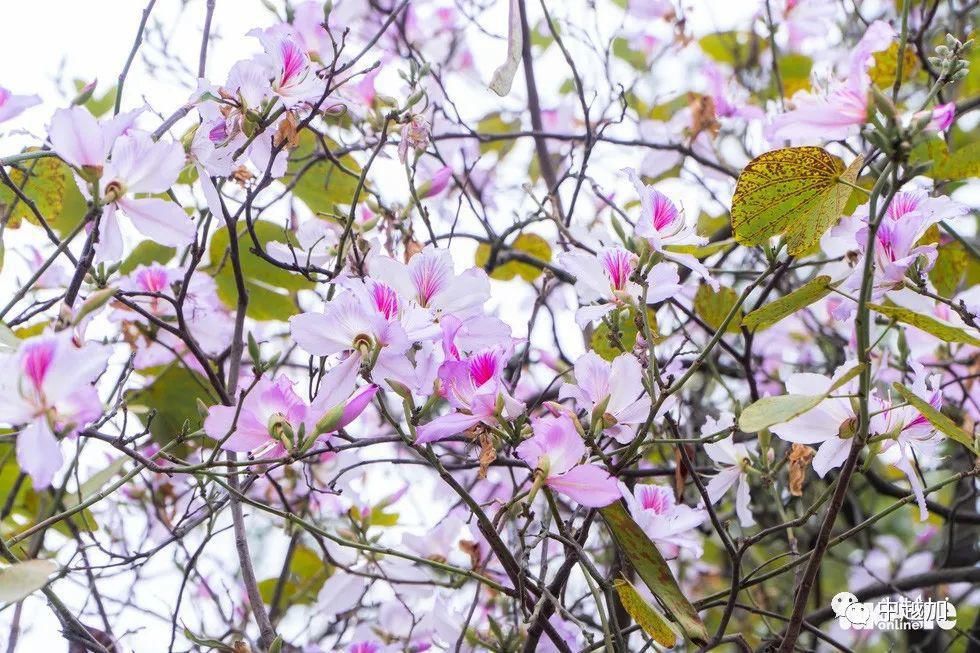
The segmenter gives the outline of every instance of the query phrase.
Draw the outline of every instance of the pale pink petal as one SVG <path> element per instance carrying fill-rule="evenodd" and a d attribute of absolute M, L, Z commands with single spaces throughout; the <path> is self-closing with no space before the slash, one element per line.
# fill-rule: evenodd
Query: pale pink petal
<path fill-rule="evenodd" d="M 815 472 L 823 479 L 827 472 L 843 464 L 848 455 L 852 440 L 840 438 L 831 438 L 824 442 L 818 449 L 817 454 L 813 457 L 812 465 Z"/>
<path fill-rule="evenodd" d="M 351 347 L 351 343 L 343 333 L 338 331 L 334 322 L 322 313 L 307 312 L 296 315 L 290 318 L 289 322 L 293 339 L 306 351 L 314 355 L 326 356 L 343 351 Z"/>
<path fill-rule="evenodd" d="M 183 149 L 179 143 L 175 142 L 166 143 L 153 141 L 149 133 L 135 131 L 117 138 L 112 148 L 111 161 L 106 171 L 106 176 L 109 180 L 117 179 L 123 183 L 128 193 L 162 193 L 169 189 L 174 183 L 184 165 L 185 158 Z"/>
<path fill-rule="evenodd" d="M 416 444 L 424 444 L 442 440 L 464 432 L 481 422 L 481 417 L 457 412 L 453 412 L 436 418 L 426 424 L 419 426 L 416 430 Z"/>
<path fill-rule="evenodd" d="M 149 238 L 161 244 L 173 247 L 179 247 L 191 244 L 194 240 L 196 225 L 177 203 L 155 198 L 132 199 L 127 197 L 119 200 L 118 204 L 120 208 L 132 222 L 135 228 Z"/>
<path fill-rule="evenodd" d="M 99 230 L 99 239 L 95 246 L 96 260 L 100 262 L 114 262 L 122 259 L 124 252 L 124 243 L 119 221 L 117 205 L 113 203 L 105 206 L 98 226 Z"/>
<path fill-rule="evenodd" d="M 63 459 L 59 444 L 46 419 L 38 418 L 24 427 L 17 437 L 16 449 L 17 461 L 22 470 L 31 477 L 34 488 L 40 490 L 48 487 L 63 463 Z"/>
<path fill-rule="evenodd" d="M 706 489 L 708 495 L 709 501 L 713 504 L 721 500 L 730 488 L 739 480 L 740 474 L 740 469 L 736 467 L 729 467 L 719 472 L 709 480 Z"/>
<path fill-rule="evenodd" d="M 736 513 L 742 526 L 749 527 L 755 524 L 755 520 L 750 507 L 751 496 L 750 495 L 750 488 L 746 474 L 740 474 L 736 496 Z"/>
<path fill-rule="evenodd" d="M 229 406 L 214 406 L 210 408 L 208 417 L 205 419 L 204 428 L 209 437 L 219 441 L 227 436 L 238 412 L 238 422 L 233 433 L 220 447 L 225 450 L 243 453 L 251 452 L 264 446 L 272 439 L 267 428 L 259 424 L 244 406 L 239 414 L 237 407 Z"/>
<path fill-rule="evenodd" d="M 0 87 L 0 122 L 8 121 L 19 115 L 25 110 L 41 103 L 41 98 L 36 95 L 15 95 L 10 93 L 5 88 Z"/>
<path fill-rule="evenodd" d="M 105 147 L 102 129 L 94 116 L 85 108 L 78 106 L 56 111 L 49 127 L 49 140 L 54 151 L 66 162 L 78 168 L 89 166 L 101 167 L 105 162 Z"/>
<path fill-rule="evenodd" d="M 549 476 L 546 483 L 550 488 L 569 497 L 584 506 L 597 508 L 606 506 L 619 499 L 620 494 L 616 479 L 610 476 L 608 472 L 599 466 L 590 464 L 576 466 L 562 474 L 555 476 Z"/>
<path fill-rule="evenodd" d="M 339 405 L 348 399 L 356 386 L 357 374 L 362 358 L 359 353 L 353 353 L 342 361 L 323 376 L 320 382 L 316 397 L 313 401 L 311 407 L 314 413 L 323 413 Z"/>

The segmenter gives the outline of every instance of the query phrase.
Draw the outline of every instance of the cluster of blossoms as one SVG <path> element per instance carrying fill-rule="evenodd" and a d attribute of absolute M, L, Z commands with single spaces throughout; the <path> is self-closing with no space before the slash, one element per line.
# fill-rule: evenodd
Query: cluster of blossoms
<path fill-rule="evenodd" d="M 0 611 L 0 626 L 35 646 L 64 636 L 75 651 L 138 651 L 144 628 L 181 649 L 241 651 L 544 651 L 748 648 L 846 650 L 851 646 L 895 646 L 899 634 L 820 630 L 829 618 L 808 600 L 843 590 L 825 579 L 848 578 L 853 592 L 951 593 L 976 616 L 976 538 L 953 538 L 980 523 L 976 491 L 980 397 L 980 254 L 976 242 L 976 80 L 968 32 L 968 12 L 905 2 L 848 8 L 830 0 L 757 2 L 731 31 L 708 30 L 712 9 L 666 0 L 606 2 L 618 26 L 530 2 L 280 3 L 236 46 L 246 58 L 207 78 L 211 23 L 226 9 L 209 1 L 198 70 L 178 107 L 137 107 L 128 63 L 108 106 L 93 98 L 95 84 L 45 110 L 39 97 L 0 90 L 0 130 L 36 118 L 38 128 L 0 133 L 0 144 L 31 140 L 0 151 L 0 245 L 8 251 L 0 279 L 0 598 L 19 607 Z M 132 52 L 152 47 L 156 24 L 144 18 Z M 164 579 L 142 572 L 166 557 L 177 564 Z M 937 647 L 973 637 L 965 628 L 931 642 Z M 690 77 L 663 68 L 661 60 L 690 66 Z M 62 632 L 46 627 L 45 599 Z"/>

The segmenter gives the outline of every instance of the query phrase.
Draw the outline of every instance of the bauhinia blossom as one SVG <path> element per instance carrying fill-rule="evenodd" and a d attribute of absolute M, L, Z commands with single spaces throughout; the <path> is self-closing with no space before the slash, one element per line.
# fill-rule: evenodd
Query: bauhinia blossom
<path fill-rule="evenodd" d="M 575 289 L 582 306 L 576 313 L 576 321 L 581 328 L 602 318 L 618 306 L 636 304 L 642 295 L 640 284 L 632 280 L 638 260 L 634 253 L 619 247 L 605 247 L 595 255 L 580 251 L 563 252 L 559 257 L 560 264 L 576 278 Z M 646 283 L 647 289 L 645 300 L 647 304 L 654 304 L 676 295 L 680 289 L 679 278 L 675 264 L 662 262 L 653 266 L 647 274 Z"/>
<path fill-rule="evenodd" d="M 377 392 L 377 385 L 368 385 L 355 392 L 358 357 L 349 357 L 325 375 L 321 381 L 319 393 L 311 404 L 307 404 L 293 389 L 293 382 L 283 374 L 274 379 L 260 378 L 246 395 L 240 406 L 212 406 L 204 425 L 205 432 L 225 450 L 246 453 L 252 458 L 279 457 L 287 452 L 305 448 L 318 438 L 347 426 L 362 413 Z"/>
<path fill-rule="evenodd" d="M 874 251 L 876 266 L 875 286 L 878 291 L 901 286 L 910 267 L 918 260 L 923 260 L 923 271 L 930 270 L 937 256 L 936 244 L 932 243 L 923 245 L 917 244 L 929 227 L 941 221 L 966 215 L 969 208 L 945 197 L 932 198 L 922 191 L 900 191 L 890 202 L 875 234 Z M 855 236 L 858 245 L 863 251 L 867 245 L 868 227 L 858 229 Z M 855 212 L 856 217 L 867 220 L 867 205 Z M 857 284 L 859 275 L 855 274 L 851 281 Z"/>
<path fill-rule="evenodd" d="M 31 476 L 35 489 L 48 487 L 57 471 L 62 467 L 63 459 L 57 435 L 73 435 L 102 414 L 102 404 L 94 384 L 105 369 L 109 353 L 109 348 L 92 343 L 77 346 L 69 331 L 32 337 L 23 341 L 15 352 L 0 356 L 0 422 L 19 429 L 16 445 L 17 460 L 21 468 Z"/>
<path fill-rule="evenodd" d="M 540 417 L 533 421 L 533 435 L 518 446 L 516 450 L 518 456 L 534 469 L 541 483 L 585 506 L 592 507 L 603 507 L 619 499 L 619 492 L 616 480 L 605 470 L 598 465 L 582 461 L 586 454 L 586 446 L 571 417 L 565 414 L 555 416 Z"/>
<path fill-rule="evenodd" d="M 871 419 L 870 434 L 886 437 L 879 459 L 903 472 L 908 479 L 919 508 L 920 520 L 927 520 L 928 512 L 924 494 L 924 486 L 916 469 L 916 465 L 931 466 L 936 448 L 941 440 L 935 428 L 919 410 L 903 401 L 875 398 L 876 412 Z M 911 390 L 938 411 L 942 406 L 943 399 L 940 387 L 942 374 L 928 375 L 921 364 L 912 362 L 914 374 Z"/>
<path fill-rule="evenodd" d="M 662 554 L 669 559 L 678 557 L 683 549 L 698 557 L 702 552 L 701 536 L 695 529 L 709 517 L 707 511 L 702 508 L 693 508 L 676 502 L 673 489 L 664 485 L 650 484 L 637 484 L 632 492 L 620 482 L 620 491 L 635 521 L 658 547 Z"/>
<path fill-rule="evenodd" d="M 864 36 L 851 54 L 845 83 L 837 85 L 822 94 L 799 91 L 791 98 L 792 110 L 774 117 L 766 130 L 766 138 L 773 143 L 788 140 L 822 141 L 846 138 L 855 134 L 868 120 L 871 81 L 867 69 L 874 53 L 886 49 L 896 37 L 894 29 L 884 21 L 875 21 L 868 28 Z"/>
<path fill-rule="evenodd" d="M 574 366 L 575 384 L 565 383 L 558 394 L 560 399 L 573 398 L 578 408 L 586 410 L 600 431 L 622 443 L 631 442 L 637 427 L 647 419 L 652 403 L 650 397 L 643 389 L 643 369 L 634 355 L 625 353 L 617 357 L 610 363 L 592 352 L 587 352 L 576 361 Z"/>
<path fill-rule="evenodd" d="M 713 505 L 721 500 L 732 487 L 737 485 L 735 505 L 740 524 L 744 527 L 752 526 L 755 522 L 750 506 L 751 500 L 748 472 L 751 456 L 755 454 L 753 445 L 745 443 L 735 443 L 733 434 L 715 442 L 707 442 L 703 445 L 705 453 L 722 469 L 709 480 L 706 488 L 709 499 Z M 725 410 L 717 420 L 711 418 L 707 419 L 701 431 L 703 438 L 734 427 L 734 416 Z"/>
<path fill-rule="evenodd" d="M 155 197 L 139 197 L 135 195 L 164 193 L 175 183 L 185 163 L 184 151 L 178 142 L 155 142 L 149 134 L 115 121 L 100 123 L 84 108 L 78 106 L 56 112 L 51 122 L 49 137 L 53 148 L 63 160 L 80 170 L 84 177 L 98 179 L 98 199 L 105 206 L 97 226 L 99 230 L 96 251 L 102 260 L 119 260 L 123 254 L 123 239 L 119 221 L 120 214 L 126 216 L 137 230 L 160 244 L 176 247 L 184 246 L 193 242 L 196 226 L 178 204 Z M 83 192 L 89 192 L 88 184 L 79 182 Z"/>
<path fill-rule="evenodd" d="M 855 409 L 850 399 L 843 396 L 830 396 L 822 401 L 814 408 L 784 423 L 772 426 L 771 431 L 784 440 L 802 444 L 820 444 L 812 463 L 814 471 L 822 478 L 830 470 L 840 466 L 847 457 L 858 424 Z M 832 378 L 814 373 L 799 373 L 789 376 L 785 384 L 788 394 L 811 395 L 826 394 L 837 381 L 852 370 L 853 365 L 845 365 L 838 369 Z M 839 395 L 850 394 L 853 381 L 834 391 Z"/>
<path fill-rule="evenodd" d="M 665 195 L 651 186 L 644 184 L 635 170 L 629 167 L 625 172 L 632 182 L 640 199 L 641 205 L 641 213 L 636 223 L 635 235 L 648 241 L 653 251 L 690 269 L 704 279 L 717 290 L 718 282 L 712 278 L 706 267 L 693 255 L 673 251 L 668 248 L 677 246 L 704 245 L 708 239 L 698 235 L 692 227 L 687 224 L 683 212 Z"/>
<path fill-rule="evenodd" d="M 508 392 L 502 376 L 507 360 L 504 349 L 497 347 L 479 351 L 459 360 L 452 359 L 451 355 L 439 368 L 440 393 L 448 402 L 453 410 L 418 427 L 416 431 L 416 442 L 420 444 L 438 441 L 466 431 L 481 423 L 490 426 L 496 425 L 500 418 L 513 419 L 523 411 L 524 404 L 514 399 Z"/>
<path fill-rule="evenodd" d="M 430 126 L 425 117 L 419 114 L 414 114 L 402 127 L 400 134 L 401 139 L 398 146 L 399 159 L 403 162 L 407 161 L 409 147 L 416 152 L 422 152 L 428 147 L 430 136 Z"/>

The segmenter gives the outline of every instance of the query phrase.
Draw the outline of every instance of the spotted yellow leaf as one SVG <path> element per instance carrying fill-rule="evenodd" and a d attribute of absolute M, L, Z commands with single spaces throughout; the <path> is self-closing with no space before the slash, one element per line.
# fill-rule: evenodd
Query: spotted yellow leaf
<path fill-rule="evenodd" d="M 732 226 L 736 241 L 745 245 L 758 245 L 777 235 L 785 235 L 789 254 L 802 255 L 813 250 L 820 238 L 841 216 L 852 190 L 848 184 L 854 184 L 863 159 L 859 156 L 846 168 L 839 158 L 818 147 L 805 146 L 780 149 L 762 154 L 747 164 L 739 177 L 732 201 Z"/>

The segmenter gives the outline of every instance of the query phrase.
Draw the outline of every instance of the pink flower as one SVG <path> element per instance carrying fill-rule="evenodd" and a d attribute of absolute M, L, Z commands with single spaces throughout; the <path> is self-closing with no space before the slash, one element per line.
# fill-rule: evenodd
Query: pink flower
<path fill-rule="evenodd" d="M 419 306 L 430 311 L 436 317 L 450 313 L 462 319 L 479 312 L 490 297 L 490 286 L 488 277 L 482 268 L 470 268 L 460 273 L 456 273 L 451 253 L 446 249 L 440 249 L 430 245 L 414 255 L 406 264 L 386 256 L 377 256 L 369 259 L 368 266 L 371 277 L 396 289 L 400 297 L 414 302 Z"/>
<path fill-rule="evenodd" d="M 601 466 L 581 462 L 586 453 L 585 445 L 571 418 L 564 415 L 540 417 L 532 421 L 533 436 L 519 445 L 516 450 L 517 455 L 543 477 L 545 485 L 585 506 L 592 507 L 602 507 L 610 504 L 620 498 L 616 481 Z"/>
<path fill-rule="evenodd" d="M 644 185 L 636 171 L 630 167 L 624 170 L 632 182 L 640 198 L 641 206 L 641 214 L 636 223 L 635 233 L 638 237 L 645 238 L 655 252 L 688 268 L 706 280 L 716 291 L 719 283 L 711 277 L 707 269 L 692 255 L 671 251 L 667 248 L 672 246 L 703 245 L 708 240 L 697 235 L 693 228 L 686 224 L 683 214 L 671 200 L 652 186 Z"/>
<path fill-rule="evenodd" d="M 764 133 L 770 142 L 787 141 L 823 141 L 847 138 L 857 133 L 859 127 L 867 122 L 870 82 L 867 69 L 874 53 L 886 49 L 895 38 L 894 28 L 882 21 L 875 21 L 868 28 L 864 36 L 855 48 L 850 58 L 846 84 L 837 86 L 823 95 L 802 91 L 797 92 L 792 98 L 793 110 L 774 117 Z"/>
<path fill-rule="evenodd" d="M 286 451 L 298 448 L 309 438 L 318 438 L 347 426 L 364 411 L 377 392 L 377 385 L 367 385 L 354 393 L 360 357 L 351 356 L 323 376 L 317 396 L 309 406 L 293 389 L 293 382 L 282 374 L 274 380 L 261 378 L 246 396 L 241 406 L 211 406 L 203 427 L 208 436 L 220 442 L 223 449 L 246 453 L 253 458 L 282 456 Z"/>
<path fill-rule="evenodd" d="M 504 349 L 498 347 L 482 350 L 460 359 L 452 339 L 455 334 L 453 320 L 446 319 L 443 326 L 447 334 L 447 341 L 445 345 L 447 360 L 439 367 L 438 376 L 441 383 L 440 392 L 454 410 L 418 427 L 416 431 L 418 445 L 442 440 L 465 431 L 481 423 L 495 425 L 500 417 L 512 419 L 523 412 L 524 404 L 516 400 L 507 392 L 502 376 L 507 360 Z"/>
<path fill-rule="evenodd" d="M 196 227 L 187 214 L 176 203 L 153 197 L 136 197 L 137 194 L 157 194 L 166 192 L 176 181 L 185 161 L 183 149 L 178 142 L 154 142 L 150 134 L 131 128 L 133 116 L 122 122 L 117 118 L 101 124 L 84 108 L 78 106 L 56 112 L 51 122 L 49 137 L 53 148 L 63 160 L 98 177 L 100 199 L 105 205 L 99 225 L 99 237 L 96 251 L 101 260 L 120 260 L 123 255 L 123 242 L 118 215 L 126 215 L 137 230 L 161 244 L 174 247 L 184 246 L 193 243 Z M 79 184 L 83 192 L 88 192 L 87 184 Z M 106 152 L 110 158 L 106 164 Z"/>
<path fill-rule="evenodd" d="M 638 425 L 647 419 L 651 406 L 651 399 L 643 390 L 643 372 L 639 361 L 631 354 L 622 354 L 609 363 L 592 352 L 588 352 L 576 360 L 574 367 L 576 384 L 567 383 L 562 386 L 559 393 L 559 399 L 573 398 L 578 408 L 586 410 L 601 426 L 604 433 L 624 444 L 631 441 Z M 603 412 L 597 416 L 595 412 L 601 405 Z"/>
<path fill-rule="evenodd" d="M 379 282 L 372 282 L 367 284 L 358 284 L 328 303 L 323 313 L 307 312 L 291 317 L 290 324 L 293 337 L 301 347 L 311 354 L 322 356 L 351 351 L 366 352 L 375 348 L 386 348 L 400 355 L 409 345 L 405 331 L 397 318 L 399 307 L 397 296 L 391 287 Z"/>
<path fill-rule="evenodd" d="M 101 415 L 102 404 L 94 384 L 105 368 L 109 353 L 108 349 L 96 344 L 74 345 L 70 332 L 65 332 L 36 336 L 22 342 L 16 352 L 0 356 L 0 421 L 14 427 L 21 427 L 16 444 L 17 459 L 22 469 L 31 476 L 35 489 L 48 487 L 63 461 L 56 433 L 70 436 Z"/>
<path fill-rule="evenodd" d="M 917 501 L 920 513 L 920 521 L 925 521 L 929 517 L 924 494 L 924 486 L 916 470 L 916 463 L 925 466 L 931 465 L 934 451 L 941 439 L 932 424 L 915 408 L 902 400 L 894 408 L 891 399 L 876 398 L 876 410 L 871 419 L 870 434 L 889 436 L 885 441 L 879 459 L 903 472 L 907 477 Z M 941 409 L 943 401 L 940 385 L 942 377 L 939 373 L 929 377 L 921 364 L 911 361 L 914 374 L 911 390 L 937 410 Z"/>
<path fill-rule="evenodd" d="M 804 444 L 820 444 L 812 463 L 814 471 L 822 478 L 830 470 L 840 466 L 847 458 L 857 422 L 855 410 L 850 399 L 842 397 L 831 397 L 825 399 L 816 407 L 782 424 L 772 426 L 771 431 L 783 440 Z M 832 378 L 814 373 L 799 373 L 789 376 L 785 383 L 787 394 L 814 395 L 825 394 L 837 379 L 850 371 L 852 364 L 840 366 Z M 855 389 L 853 381 L 838 390 L 834 394 L 844 395 Z"/>
<path fill-rule="evenodd" d="M 707 511 L 702 508 L 692 508 L 686 505 L 676 503 L 673 488 L 655 484 L 637 484 L 632 492 L 621 482 L 618 487 L 635 521 L 658 547 L 665 558 L 672 559 L 677 557 L 682 550 L 688 550 L 698 557 L 702 554 L 702 546 L 696 528 L 708 518 Z"/>
<path fill-rule="evenodd" d="M 259 38 L 266 52 L 269 67 L 272 73 L 271 90 L 281 98 L 287 107 L 299 103 L 319 100 L 325 89 L 324 82 L 318 76 L 308 55 L 297 41 L 290 35 L 274 36 L 268 33 L 259 33 Z"/>
<path fill-rule="evenodd" d="M 851 85 L 834 90 L 824 97 L 803 91 L 797 92 L 792 99 L 793 110 L 776 116 L 772 119 L 765 132 L 766 138 L 773 143 L 785 140 L 794 141 L 799 140 L 822 141 L 846 138 L 855 134 L 858 128 L 867 122 L 868 100 L 867 89 L 856 85 Z"/>
<path fill-rule="evenodd" d="M 923 191 L 901 191 L 894 196 L 877 230 L 874 245 L 874 253 L 876 264 L 876 291 L 901 285 L 910 266 L 921 257 L 925 260 L 925 270 L 931 269 L 937 254 L 935 244 L 915 246 L 930 226 L 942 220 L 968 214 L 968 208 L 945 197 L 931 198 Z M 858 230 L 855 237 L 858 245 L 862 250 L 866 247 L 868 231 L 866 226 Z M 855 211 L 855 217 L 867 221 L 867 204 Z"/>
<path fill-rule="evenodd" d="M 430 135 L 430 126 L 427 120 L 421 115 L 415 114 L 402 127 L 400 133 L 401 139 L 398 146 L 399 159 L 404 163 L 407 159 L 409 147 L 417 152 L 422 152 L 428 147 Z"/>
<path fill-rule="evenodd" d="M 745 103 L 746 92 L 732 82 L 732 76 L 724 74 L 717 65 L 707 64 L 703 70 L 708 83 L 708 91 L 713 100 L 717 118 L 741 118 L 747 120 L 760 119 L 765 115 L 762 108 Z"/>
<path fill-rule="evenodd" d="M 5 88 L 0 87 L 0 123 L 13 119 L 27 109 L 40 104 L 41 100 L 39 96 L 35 95 L 15 95 Z"/>
<path fill-rule="evenodd" d="M 576 321 L 581 328 L 602 318 L 618 306 L 630 304 L 639 299 L 641 288 L 639 284 L 631 280 L 637 261 L 636 254 L 619 247 L 608 247 L 600 250 L 596 256 L 576 249 L 559 255 L 559 263 L 577 279 L 574 284 L 579 300 L 584 306 L 576 312 Z M 646 299 L 647 304 L 657 303 L 677 294 L 681 287 L 676 268 L 672 263 L 662 262 L 653 266 L 647 276 L 648 287 Z"/>
<path fill-rule="evenodd" d="M 717 503 L 732 487 L 737 485 L 736 498 L 736 511 L 740 524 L 744 527 L 752 526 L 755 522 L 750 506 L 751 499 L 747 469 L 750 465 L 749 458 L 754 452 L 750 445 L 742 443 L 735 444 L 733 436 L 729 436 L 717 442 L 705 442 L 704 447 L 705 453 L 722 469 L 708 481 L 706 489 L 711 504 Z M 717 421 L 708 417 L 701 431 L 701 437 L 708 437 L 730 428 L 734 425 L 734 417 L 730 412 L 724 411 Z"/>

